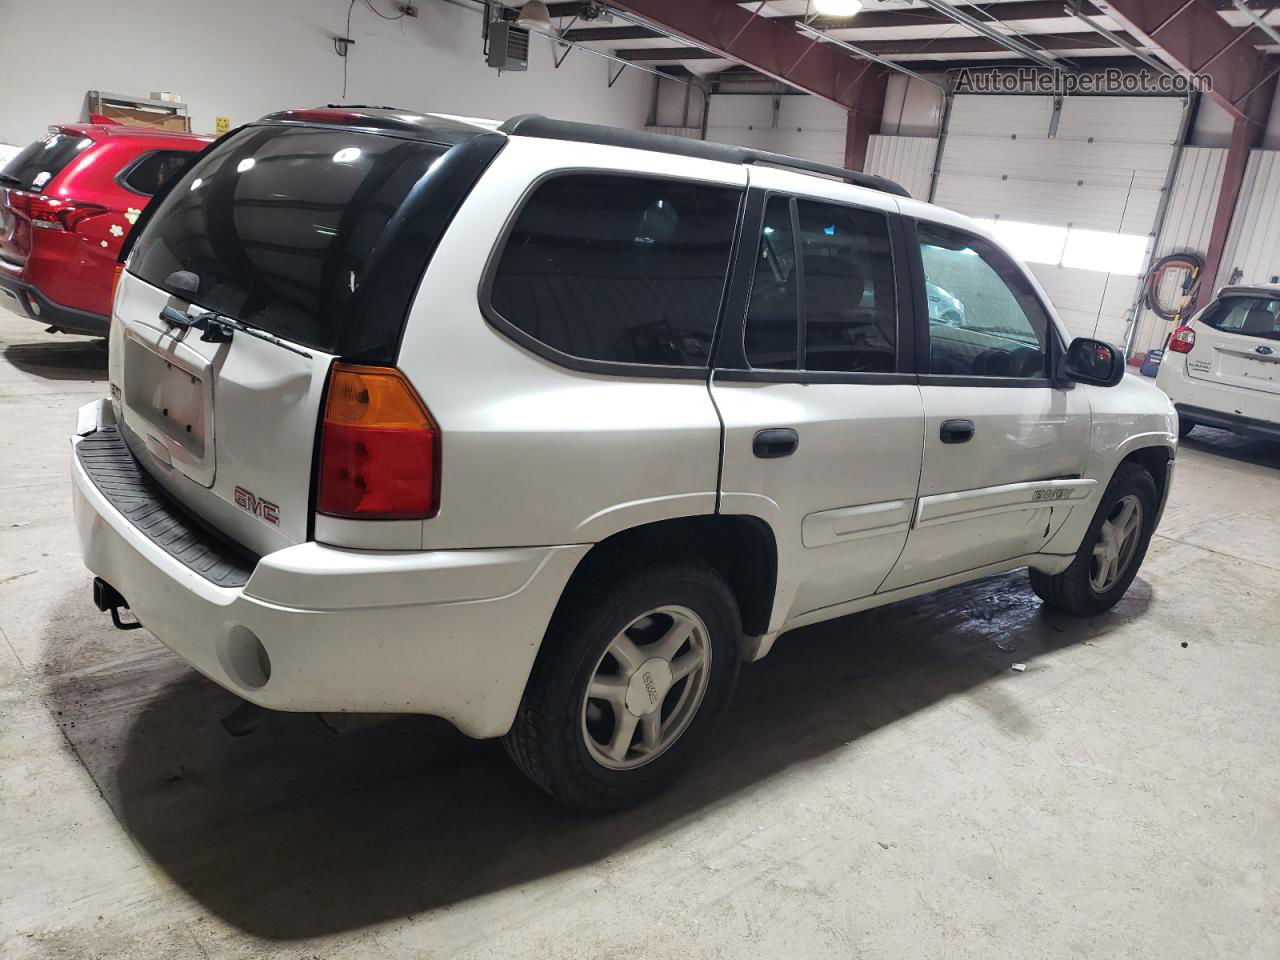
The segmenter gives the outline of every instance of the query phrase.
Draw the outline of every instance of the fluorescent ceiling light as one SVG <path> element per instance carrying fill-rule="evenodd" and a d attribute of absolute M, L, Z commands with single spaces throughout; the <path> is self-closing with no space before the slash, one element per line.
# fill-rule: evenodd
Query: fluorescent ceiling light
<path fill-rule="evenodd" d="M 814 0 L 814 6 L 818 13 L 825 16 L 845 18 L 855 16 L 863 7 L 863 0 Z"/>

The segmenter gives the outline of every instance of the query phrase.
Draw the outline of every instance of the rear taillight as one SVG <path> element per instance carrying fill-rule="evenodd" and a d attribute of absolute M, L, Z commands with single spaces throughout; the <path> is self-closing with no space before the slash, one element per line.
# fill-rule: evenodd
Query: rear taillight
<path fill-rule="evenodd" d="M 334 363 L 330 372 L 320 438 L 319 471 L 316 510 L 324 515 L 362 519 L 424 519 L 435 515 L 439 508 L 440 430 L 409 381 L 395 368 Z"/>
<path fill-rule="evenodd" d="M 1186 354 L 1191 352 L 1195 344 L 1195 331 L 1189 326 L 1183 325 L 1174 330 L 1170 337 L 1168 348 L 1171 352 Z"/>
<path fill-rule="evenodd" d="M 124 270 L 124 264 L 120 263 L 116 263 L 113 270 L 113 275 L 111 289 L 111 295 L 110 302 L 114 311 L 114 307 L 116 296 Z"/>
<path fill-rule="evenodd" d="M 19 191 L 10 191 L 9 206 L 15 211 L 23 214 L 30 220 L 32 227 L 68 231 L 74 231 L 79 224 L 89 217 L 109 212 L 107 208 L 99 205 L 61 200 Z"/>

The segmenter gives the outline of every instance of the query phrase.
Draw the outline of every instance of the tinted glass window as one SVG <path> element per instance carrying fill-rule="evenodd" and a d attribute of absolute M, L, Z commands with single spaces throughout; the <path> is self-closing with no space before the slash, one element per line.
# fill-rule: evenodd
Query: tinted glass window
<path fill-rule="evenodd" d="M 798 209 L 805 326 L 804 369 L 813 371 L 892 372 L 895 368 L 896 314 L 893 264 L 886 216 L 876 212 L 800 199 Z"/>
<path fill-rule="evenodd" d="M 133 251 L 129 270 L 151 283 L 184 296 L 168 279 L 176 271 L 189 271 L 199 278 L 195 303 L 298 342 L 332 353 L 388 222 L 446 147 L 422 142 L 328 128 L 268 126 L 248 128 L 218 144 L 184 175 L 160 204 Z"/>
<path fill-rule="evenodd" d="M 195 152 L 179 151 L 155 151 L 145 155 L 130 167 L 122 178 L 122 182 L 131 190 L 149 196 L 155 194 L 168 179 L 181 171 L 195 156 Z"/>
<path fill-rule="evenodd" d="M 1230 296 L 1213 303 L 1199 318 L 1200 322 L 1222 332 L 1272 339 L 1280 339 L 1280 301 L 1268 297 Z"/>
<path fill-rule="evenodd" d="M 935 374 L 1010 377 L 1039 377 L 1047 375 L 1048 317 L 1027 280 L 1006 255 L 981 238 L 922 222 L 918 226 L 926 284 L 930 341 L 930 372 Z"/>
<path fill-rule="evenodd" d="M 558 177 L 541 184 L 520 213 L 500 258 L 492 289 L 491 306 L 504 320 L 542 343 L 573 357 L 619 363 L 706 366 L 725 279 L 740 193 L 734 189 L 631 176 L 586 174 Z"/>
<path fill-rule="evenodd" d="M 775 195 L 767 203 L 753 279 L 745 328 L 745 350 L 748 363 L 755 368 L 794 369 L 798 367 L 798 280 L 794 232 L 792 228 L 790 199 Z"/>
<path fill-rule="evenodd" d="M 90 138 L 59 134 L 52 134 L 30 145 L 10 160 L 0 173 L 0 187 L 8 187 L 26 190 L 41 190 L 78 155 L 94 143 Z"/>

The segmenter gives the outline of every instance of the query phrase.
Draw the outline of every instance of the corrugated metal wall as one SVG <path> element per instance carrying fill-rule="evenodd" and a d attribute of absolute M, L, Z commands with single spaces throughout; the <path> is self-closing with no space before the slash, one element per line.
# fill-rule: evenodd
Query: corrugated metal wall
<path fill-rule="evenodd" d="M 890 178 L 905 187 L 913 198 L 927 201 L 938 140 L 932 137 L 918 137 L 873 135 L 870 139 L 865 171 Z"/>
<path fill-rule="evenodd" d="M 1256 150 L 1251 152 L 1217 280 L 1219 286 L 1228 283 L 1235 269 L 1241 270 L 1240 283 L 1275 282 L 1280 275 L 1280 151 Z"/>
<path fill-rule="evenodd" d="M 1054 136 L 1050 137 L 1054 105 L 1052 97 L 959 95 L 954 98 L 935 201 L 972 216 L 1143 235 L 1151 234 L 1181 121 L 1183 102 L 1176 98 L 1070 97 L 1064 99 Z M 1138 278 L 1052 266 L 1032 265 L 1072 334 L 1122 341 L 1139 282 Z"/>
<path fill-rule="evenodd" d="M 1175 252 L 1196 252 L 1203 256 L 1207 249 L 1221 186 L 1222 174 L 1227 152 L 1225 148 L 1185 147 L 1182 152 L 1162 230 L 1153 259 Z M 1140 313 L 1130 345 L 1130 353 L 1142 353 L 1161 346 L 1171 326 L 1151 311 L 1143 309 Z M 1163 302 L 1172 302 L 1182 278 L 1180 273 L 1169 272 L 1160 293 Z M 1202 297 L 1201 304 L 1208 301 Z"/>
<path fill-rule="evenodd" d="M 713 95 L 709 98 L 707 140 L 762 149 L 843 167 L 847 111 L 814 97 L 789 95 L 780 96 L 775 125 L 773 95 Z"/>

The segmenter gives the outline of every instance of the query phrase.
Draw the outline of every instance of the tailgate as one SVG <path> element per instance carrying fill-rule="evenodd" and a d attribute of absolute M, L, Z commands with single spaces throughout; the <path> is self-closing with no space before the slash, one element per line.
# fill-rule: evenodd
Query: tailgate
<path fill-rule="evenodd" d="M 394 239 L 406 196 L 437 176 L 432 168 L 449 146 L 332 127 L 269 125 L 244 128 L 216 143 L 150 210 L 118 290 L 112 327 L 111 378 L 125 438 L 146 469 L 191 511 L 252 552 L 262 554 L 309 539 L 314 455 L 327 374 L 336 355 L 393 364 L 407 304 L 388 304 L 387 290 L 405 289 L 410 297 L 425 264 L 425 253 L 414 262 Z M 399 273 L 390 278 L 382 265 L 388 258 Z"/>
<path fill-rule="evenodd" d="M 1195 343 L 1187 358 L 1186 370 L 1189 377 L 1230 386 L 1280 395 L 1280 300 L 1260 295 L 1234 295 L 1223 297 L 1208 308 L 1194 323 Z"/>
<path fill-rule="evenodd" d="M 146 467 L 177 499 L 225 535 L 254 552 L 264 554 L 307 539 L 313 454 L 320 404 L 332 355 L 295 345 L 298 352 L 235 331 L 229 342 L 215 343 L 201 340 L 202 330 L 174 328 L 159 317 L 169 305 L 196 316 L 204 312 L 127 273 L 121 279 L 112 328 L 112 383 L 120 386 L 120 419 L 127 442 Z"/>

